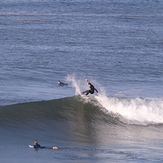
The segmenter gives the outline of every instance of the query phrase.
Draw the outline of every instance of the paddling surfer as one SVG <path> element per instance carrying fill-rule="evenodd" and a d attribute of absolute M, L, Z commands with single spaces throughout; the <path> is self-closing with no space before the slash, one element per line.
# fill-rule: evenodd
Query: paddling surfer
<path fill-rule="evenodd" d="M 58 86 L 60 86 L 69 85 L 66 83 L 64 83 L 59 80 L 58 82 Z"/>
<path fill-rule="evenodd" d="M 39 145 L 37 140 L 36 139 L 34 142 L 34 146 L 32 146 L 36 149 L 41 148 L 41 149 L 45 148 L 52 149 L 58 149 L 58 147 L 52 147 L 50 148 L 42 146 L 40 144 Z"/>

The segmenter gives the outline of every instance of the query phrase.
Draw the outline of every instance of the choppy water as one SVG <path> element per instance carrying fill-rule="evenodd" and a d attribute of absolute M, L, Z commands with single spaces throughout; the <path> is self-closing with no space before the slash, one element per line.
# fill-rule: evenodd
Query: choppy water
<path fill-rule="evenodd" d="M 163 75 L 162 71 L 163 67 L 163 36 L 163 32 L 162 28 L 163 20 L 163 1 L 159 0 L 107 0 L 85 0 L 69 1 L 49 0 L 45 1 L 33 0 L 25 0 L 21 1 L 17 0 L 8 0 L 0 3 L 0 91 L 1 95 L 0 100 L 0 108 L 1 156 L 0 160 L 4 162 L 83 162 L 163 162 L 162 151 L 163 144 L 162 133 L 163 116 L 162 85 Z M 84 99 L 76 95 L 88 88 L 84 79 L 88 78 L 100 92 L 100 96 L 91 97 L 88 99 Z M 28 144 L 32 144 L 34 139 L 38 139 L 39 143 L 43 145 L 60 147 L 58 151 L 48 150 L 38 150 L 36 153 L 33 149 L 28 149 Z M 68 86 L 58 87 L 56 82 L 59 80 L 68 83 Z"/>

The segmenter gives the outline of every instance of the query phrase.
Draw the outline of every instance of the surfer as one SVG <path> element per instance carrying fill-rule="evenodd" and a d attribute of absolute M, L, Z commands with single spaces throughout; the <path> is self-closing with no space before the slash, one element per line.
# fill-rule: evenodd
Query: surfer
<path fill-rule="evenodd" d="M 38 145 L 38 141 L 36 139 L 34 142 L 34 148 L 44 148 L 46 147 L 42 147 L 39 143 Z"/>
<path fill-rule="evenodd" d="M 47 148 L 47 147 L 42 146 L 39 144 L 38 143 L 37 139 L 36 141 L 35 139 L 33 148 L 38 149 L 39 148 L 44 149 L 42 148 Z M 58 149 L 58 147 L 50 147 L 52 148 L 48 148 L 49 149 Z"/>
<path fill-rule="evenodd" d="M 66 83 L 64 83 L 60 81 L 58 81 L 58 86 L 60 86 L 69 85 Z"/>
<path fill-rule="evenodd" d="M 88 83 L 88 87 L 89 85 L 90 89 L 83 92 L 81 93 L 87 95 L 90 93 L 90 94 L 94 94 L 94 90 L 95 91 L 98 93 L 97 89 L 87 80 L 89 79 L 85 79 Z"/>

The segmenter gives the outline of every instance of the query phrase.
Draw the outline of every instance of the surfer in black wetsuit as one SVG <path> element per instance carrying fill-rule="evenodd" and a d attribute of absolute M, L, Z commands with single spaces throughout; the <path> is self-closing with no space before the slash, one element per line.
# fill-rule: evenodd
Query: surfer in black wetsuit
<path fill-rule="evenodd" d="M 97 89 L 87 80 L 89 79 L 85 79 L 88 83 L 89 88 L 90 86 L 90 90 L 87 90 L 85 91 L 81 93 L 87 95 L 90 93 L 90 94 L 94 94 L 94 90 L 95 91 L 98 93 Z"/>
<path fill-rule="evenodd" d="M 69 85 L 66 83 L 64 83 L 60 81 L 58 81 L 58 86 L 60 86 Z"/>
<path fill-rule="evenodd" d="M 44 149 L 42 148 L 53 149 L 58 149 L 58 147 L 52 147 L 50 148 L 41 146 L 40 143 L 39 145 L 37 140 L 34 141 L 34 146 L 33 147 L 37 150 L 39 148 Z"/>

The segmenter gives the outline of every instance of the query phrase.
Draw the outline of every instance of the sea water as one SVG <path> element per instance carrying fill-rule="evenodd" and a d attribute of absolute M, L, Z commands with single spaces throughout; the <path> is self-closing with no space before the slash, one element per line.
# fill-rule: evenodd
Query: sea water
<path fill-rule="evenodd" d="M 125 162 L 162 162 L 163 136 L 163 88 L 162 84 L 163 78 L 163 54 L 163 30 L 162 26 L 163 22 L 163 1 L 158 0 L 49 0 L 7 0 L 0 3 L 0 66 L 1 70 L 0 74 L 0 136 L 1 154 L 0 161 L 5 163 L 16 162 Z M 89 89 L 85 80 L 88 79 L 96 88 L 101 93 L 97 96 L 89 95 L 89 99 L 78 96 L 82 91 Z M 29 144 L 33 145 L 33 141 L 37 139 L 41 145 L 50 147 L 54 146 L 58 146 L 60 150 L 50 150 L 46 149 L 36 150 L 27 148 Z M 58 80 L 68 84 L 62 87 L 57 85 Z"/>

